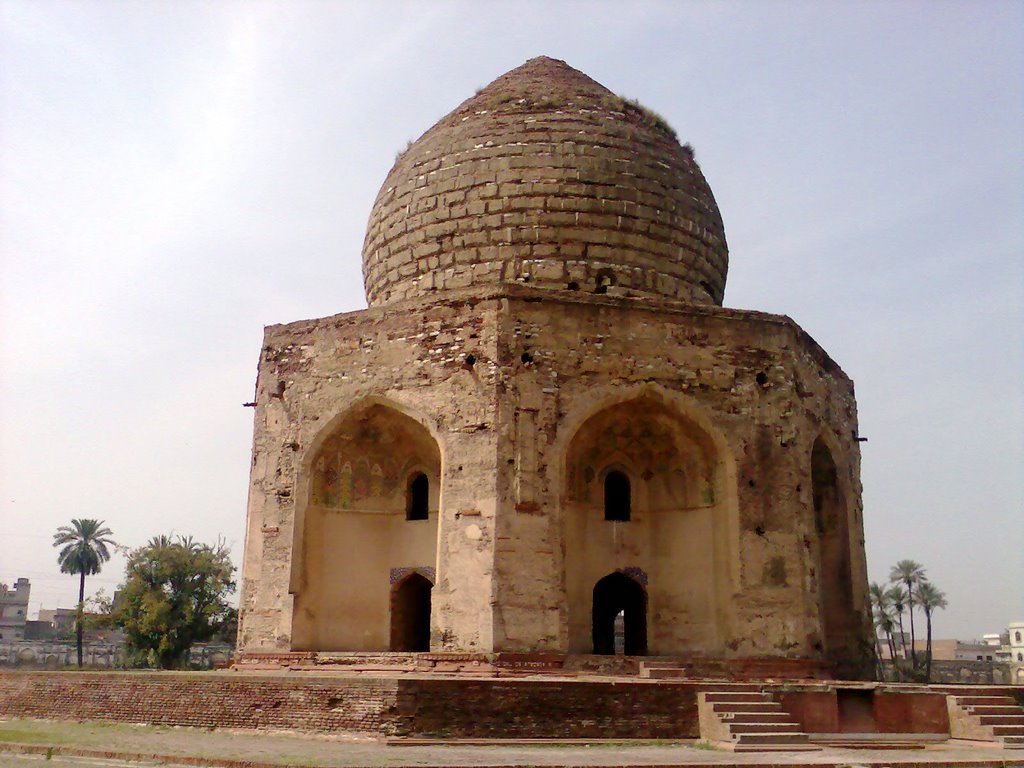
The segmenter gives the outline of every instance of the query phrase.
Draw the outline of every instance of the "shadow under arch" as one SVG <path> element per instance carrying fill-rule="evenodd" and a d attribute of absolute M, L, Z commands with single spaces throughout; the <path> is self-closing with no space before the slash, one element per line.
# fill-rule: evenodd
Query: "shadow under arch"
<path fill-rule="evenodd" d="M 603 577 L 594 585 L 592 604 L 592 631 L 593 653 L 601 655 L 614 655 L 616 651 L 615 625 L 617 616 L 621 613 L 623 617 L 623 655 L 647 655 L 647 592 L 639 582 L 622 572 L 614 572 Z"/>
<path fill-rule="evenodd" d="M 386 576 L 395 566 L 413 563 L 434 569 L 437 558 L 437 529 L 442 461 L 441 444 L 432 425 L 406 407 L 383 398 L 371 397 L 358 401 L 329 421 L 309 444 L 299 467 L 292 554 L 290 590 L 294 597 L 291 640 L 292 650 L 343 651 L 388 651 L 391 646 L 391 587 Z M 426 500 L 426 515 L 409 516 L 409 493 L 414 480 Z"/>
<path fill-rule="evenodd" d="M 703 406 L 687 396 L 646 383 L 635 387 L 597 389 L 566 415 L 554 440 L 556 484 L 562 491 L 559 501 L 559 522 L 565 547 L 563 573 L 570 653 L 589 653 L 593 647 L 592 588 L 603 575 L 635 565 L 650 574 L 648 644 L 651 653 L 723 652 L 732 612 L 731 597 L 739 581 L 736 465 L 732 449 Z M 610 471 L 624 471 L 629 481 L 630 505 L 628 521 L 605 515 L 605 479 Z"/>
<path fill-rule="evenodd" d="M 414 570 L 394 584 L 391 589 L 390 604 L 390 650 L 397 652 L 425 652 L 430 650 L 430 626 L 432 581 L 422 574 Z"/>
<path fill-rule="evenodd" d="M 847 492 L 844 488 L 835 456 L 835 443 L 824 434 L 819 434 L 812 445 L 809 460 L 812 494 L 813 525 L 818 545 L 819 607 L 826 655 L 836 661 L 845 661 L 860 649 L 852 647 L 851 642 L 859 636 L 851 557 L 850 513 Z"/>

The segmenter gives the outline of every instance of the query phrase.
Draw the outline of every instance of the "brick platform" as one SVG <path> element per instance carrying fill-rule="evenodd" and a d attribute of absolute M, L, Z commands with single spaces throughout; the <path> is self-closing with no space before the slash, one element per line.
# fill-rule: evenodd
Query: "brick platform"
<path fill-rule="evenodd" d="M 147 672 L 0 672 L 0 716 L 76 720 L 95 720 L 218 728 L 363 733 L 372 735 L 427 738 L 676 739 L 700 736 L 696 697 L 700 691 L 761 690 L 780 703 L 807 733 L 861 732 L 949 734 L 944 709 L 948 686 L 937 688 L 811 681 L 729 683 L 721 680 L 538 677 L 477 679 L 466 676 L 331 674 L 300 672 L 267 674 L 231 672 L 185 673 Z M 1010 687 L 998 688 L 1003 695 L 1021 694 Z"/>

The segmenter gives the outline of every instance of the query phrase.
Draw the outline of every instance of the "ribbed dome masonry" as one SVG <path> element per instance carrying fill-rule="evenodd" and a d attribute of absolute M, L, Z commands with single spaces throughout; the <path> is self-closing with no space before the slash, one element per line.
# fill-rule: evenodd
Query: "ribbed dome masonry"
<path fill-rule="evenodd" d="M 694 303 L 722 305 L 728 264 L 728 250 L 719 209 L 688 145 L 681 147 L 672 128 L 659 115 L 617 95 L 563 61 L 539 56 L 494 80 L 439 121 L 398 157 L 373 204 L 363 248 L 363 272 L 368 302 L 372 306 L 463 288 L 517 282 L 545 289 L 665 298 Z"/>

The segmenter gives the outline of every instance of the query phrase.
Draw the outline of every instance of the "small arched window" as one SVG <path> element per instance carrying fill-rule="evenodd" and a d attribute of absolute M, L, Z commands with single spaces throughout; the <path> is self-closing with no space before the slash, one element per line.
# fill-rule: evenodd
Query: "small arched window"
<path fill-rule="evenodd" d="M 1016 643 L 1020 643 L 1022 638 L 1021 634 L 1018 630 L 1016 633 L 1015 631 L 1015 641 Z"/>
<path fill-rule="evenodd" d="M 427 520 L 429 516 L 429 481 L 426 475 L 422 473 L 417 473 L 410 480 L 407 491 L 406 508 L 406 520 Z"/>
<path fill-rule="evenodd" d="M 605 520 L 614 521 L 629 521 L 631 512 L 631 493 L 629 477 L 621 471 L 614 470 L 607 473 L 604 482 L 604 514 Z"/>

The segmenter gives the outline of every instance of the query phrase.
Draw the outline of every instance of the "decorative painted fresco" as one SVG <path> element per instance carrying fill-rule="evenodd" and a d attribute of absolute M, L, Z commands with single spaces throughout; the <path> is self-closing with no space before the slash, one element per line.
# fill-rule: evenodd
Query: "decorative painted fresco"
<path fill-rule="evenodd" d="M 568 468 L 571 497 L 586 503 L 598 503 L 602 492 L 601 476 L 606 469 L 615 467 L 625 469 L 634 483 L 646 483 L 649 503 L 654 508 L 665 506 L 693 507 L 714 504 L 713 466 L 702 446 L 685 432 L 681 425 L 668 418 L 653 416 L 638 416 L 629 411 L 617 408 L 614 414 L 599 414 L 581 429 L 573 442 L 573 456 Z"/>
<path fill-rule="evenodd" d="M 417 445 L 415 438 L 399 425 L 388 425 L 385 419 L 378 418 L 361 421 L 348 430 L 343 429 L 324 442 L 313 464 L 311 496 L 311 504 L 341 509 L 393 507 L 397 503 L 404 505 L 406 485 L 411 475 L 418 470 L 427 472 L 428 476 L 436 476 L 436 461 L 427 460 Z"/>

